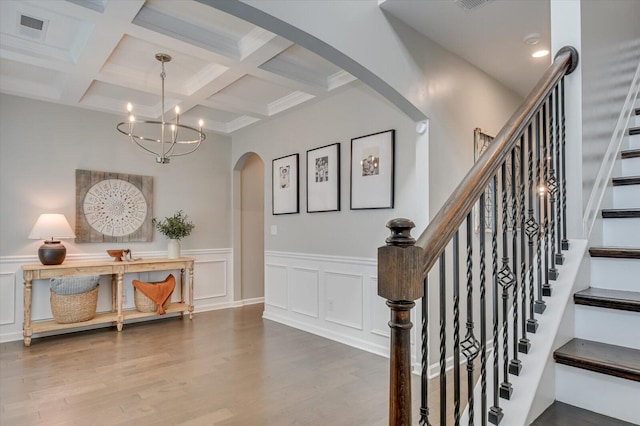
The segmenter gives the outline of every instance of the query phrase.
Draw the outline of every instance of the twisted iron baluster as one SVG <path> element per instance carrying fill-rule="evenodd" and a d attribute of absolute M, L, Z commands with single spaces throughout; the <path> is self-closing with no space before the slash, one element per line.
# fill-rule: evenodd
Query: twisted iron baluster
<path fill-rule="evenodd" d="M 521 231 L 520 235 L 521 253 L 521 307 L 522 311 L 521 326 L 521 337 L 518 343 L 518 352 L 524 353 L 528 353 L 530 346 L 530 342 L 527 336 L 527 279 L 527 274 L 528 270 L 526 261 L 525 246 L 526 246 L 525 237 L 528 233 L 526 213 L 525 192 L 525 162 L 525 153 L 527 149 L 524 137 L 521 139 L 520 160 L 520 217 L 520 227 Z M 532 134 L 531 123 L 529 123 L 527 130 L 527 138 L 529 149 L 530 149 Z M 529 177 L 529 185 L 531 185 L 531 170 L 532 162 L 531 158 L 528 165 Z M 532 250 L 530 247 L 529 262 L 531 261 L 532 254 Z M 533 312 L 533 307 L 530 311 Z"/>
<path fill-rule="evenodd" d="M 535 310 L 534 295 L 534 243 L 537 239 L 539 228 L 538 222 L 534 219 L 534 205 L 533 196 L 534 192 L 533 181 L 533 143 L 534 143 L 531 123 L 528 129 L 528 217 L 526 225 L 526 231 L 528 239 L 528 277 L 529 299 L 529 317 L 527 321 L 527 332 L 532 333 L 536 332 L 538 325 L 534 315 Z M 539 112 L 536 117 L 537 126 L 539 126 Z M 539 162 L 537 168 L 539 173 Z"/>
<path fill-rule="evenodd" d="M 425 277 L 424 282 L 424 291 L 421 304 L 422 316 L 421 345 L 421 397 L 420 418 L 419 422 L 420 426 L 432 426 L 429 420 L 428 395 L 428 330 L 428 277 Z"/>
<path fill-rule="evenodd" d="M 559 100 L 559 85 L 556 85 L 554 89 L 554 97 L 555 105 L 554 109 L 556 129 L 555 130 L 556 134 L 555 145 L 555 159 L 556 181 L 555 189 L 553 194 L 556 206 L 554 228 L 554 239 L 557 234 L 557 243 L 555 256 L 554 256 L 556 264 L 561 265 L 564 263 L 564 256 L 562 253 L 562 237 L 561 233 L 562 219 L 561 210 L 562 212 L 562 206 L 560 193 L 561 171 L 561 146 L 560 123 Z"/>
<path fill-rule="evenodd" d="M 486 347 L 487 340 L 486 335 L 486 275 L 485 246 L 486 242 L 485 229 L 485 190 L 480 197 L 480 205 L 479 209 L 480 223 L 480 239 L 479 243 L 480 249 L 480 324 L 481 331 L 480 342 L 481 374 L 481 425 L 486 426 L 487 422 L 487 375 L 486 366 L 487 362 Z"/>
<path fill-rule="evenodd" d="M 549 173 L 546 184 L 547 190 L 549 197 L 549 208 L 550 220 L 548 233 L 550 234 L 549 258 L 549 280 L 557 280 L 558 276 L 558 270 L 556 267 L 555 253 L 556 215 L 556 200 L 555 196 L 557 189 L 557 184 L 555 162 L 555 148 L 557 141 L 557 134 L 555 133 L 554 118 L 555 111 L 553 108 L 555 104 L 555 91 L 550 94 L 549 101 L 549 130 L 550 138 L 549 143 L 550 147 L 549 156 L 547 161 L 549 165 Z M 549 293 L 544 296 L 551 296 L 551 290 L 549 287 Z"/>
<path fill-rule="evenodd" d="M 509 265 L 508 238 L 507 234 L 509 222 L 508 219 L 508 188 L 509 184 L 507 176 L 507 165 L 505 160 L 502 165 L 501 172 L 502 194 L 502 267 L 498 275 L 498 283 L 502 289 L 502 340 L 503 346 L 502 350 L 503 364 L 503 381 L 500 385 L 499 393 L 501 398 L 510 399 L 513 390 L 510 382 L 508 373 L 509 363 L 508 347 L 509 343 L 508 332 L 508 305 L 509 291 L 510 287 L 514 285 L 514 275 L 511 270 Z M 494 340 L 494 345 L 496 348 L 496 356 L 498 352 L 498 344 Z M 515 185 L 512 173 L 512 178 L 511 187 Z M 513 151 L 512 149 L 512 162 L 513 160 Z M 513 230 L 515 233 L 515 226 Z"/>
<path fill-rule="evenodd" d="M 459 324 L 459 231 L 456 231 L 453 240 L 453 296 L 454 346 L 453 350 L 454 372 L 454 422 L 455 426 L 460 425 L 460 347 Z"/>
<path fill-rule="evenodd" d="M 440 422 L 441 426 L 446 426 L 446 391 L 447 387 L 446 380 L 446 274 L 445 253 L 443 250 L 439 260 L 439 280 L 440 286 L 439 291 L 440 295 L 439 299 L 440 305 L 440 373 Z"/>
<path fill-rule="evenodd" d="M 546 108 L 550 101 L 547 99 L 543 105 L 543 181 L 541 195 L 542 199 L 544 222 L 543 228 L 544 234 L 544 283 L 542 287 L 542 296 L 551 296 L 551 286 L 550 281 L 552 272 L 551 271 L 554 266 L 551 263 L 553 256 L 553 249 L 550 245 L 549 237 L 552 232 L 551 225 L 550 214 L 549 210 L 554 211 L 550 206 L 550 191 L 549 184 L 551 172 L 550 173 L 551 154 L 549 150 L 550 137 L 549 132 L 550 127 L 547 127 L 547 111 L 550 116 L 551 110 Z"/>
<path fill-rule="evenodd" d="M 546 304 L 542 299 L 542 286 L 543 282 L 542 273 L 542 248 L 544 240 L 545 229 L 545 225 L 542 221 L 542 200 L 544 193 L 543 159 L 541 155 L 541 135 L 542 131 L 540 128 L 540 112 L 537 113 L 536 120 L 536 175 L 539 194 L 537 198 L 537 204 L 536 215 L 539 226 L 539 233 L 536 246 L 537 282 L 537 298 L 534 303 L 534 311 L 539 314 L 543 313 L 546 308 Z M 543 104 L 542 114 L 546 116 L 546 104 Z"/>
<path fill-rule="evenodd" d="M 508 370 L 510 374 L 519 375 L 522 367 L 520 360 L 518 358 L 518 339 L 519 317 L 519 302 L 518 298 L 519 286 L 523 285 L 524 281 L 522 277 L 518 283 L 518 235 L 522 237 L 522 233 L 518 233 L 518 227 L 519 221 L 523 221 L 523 216 L 518 196 L 518 189 L 522 190 L 522 183 L 520 173 L 517 172 L 522 169 L 522 163 L 519 163 L 519 170 L 515 165 L 520 159 L 518 153 L 522 153 L 524 145 L 524 135 L 522 135 L 518 145 L 512 150 L 511 157 L 511 173 L 512 177 L 511 192 L 512 207 L 513 211 L 512 220 L 512 264 L 514 280 L 513 293 L 513 325 L 512 348 L 513 357 L 509 364 Z M 520 258 L 524 260 L 524 248 L 520 253 Z"/>
<path fill-rule="evenodd" d="M 461 342 L 462 354 L 466 357 L 468 406 L 469 420 L 469 426 L 474 425 L 474 383 L 473 379 L 474 365 L 474 360 L 478 357 L 480 344 L 474 335 L 473 306 L 473 233 L 472 214 L 468 213 L 466 221 L 467 256 L 466 267 L 466 274 L 467 310 L 466 333 L 464 340 Z"/>
<path fill-rule="evenodd" d="M 560 84 L 562 101 L 561 102 L 561 121 L 562 123 L 561 128 L 562 150 L 562 226 L 562 250 L 568 250 L 570 244 L 567 238 L 567 220 L 566 216 L 567 212 L 566 175 L 566 144 L 565 121 L 565 105 L 564 82 L 564 77 L 561 78 Z"/>
<path fill-rule="evenodd" d="M 491 242 L 492 252 L 492 273 L 493 295 L 492 299 L 493 321 L 493 405 L 489 410 L 488 419 L 490 423 L 497 425 L 501 420 L 503 416 L 502 410 L 499 406 L 499 352 L 498 329 L 499 316 L 498 301 L 498 259 L 497 236 L 497 180 L 495 175 L 492 179 L 492 217 L 493 221 L 492 226 L 492 238 Z"/>

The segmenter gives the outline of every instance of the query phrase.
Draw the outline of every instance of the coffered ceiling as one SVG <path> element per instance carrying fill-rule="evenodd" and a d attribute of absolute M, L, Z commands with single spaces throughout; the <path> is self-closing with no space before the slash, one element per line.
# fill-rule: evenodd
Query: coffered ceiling
<path fill-rule="evenodd" d="M 199 2 L 188 0 L 0 0 L 0 92 L 121 115 L 125 121 L 127 102 L 132 102 L 137 118 L 158 119 L 161 114 L 161 65 L 155 58 L 155 53 L 167 53 L 174 59 L 166 65 L 166 109 L 171 120 L 174 106 L 180 106 L 182 123 L 193 126 L 203 118 L 206 130 L 226 134 L 299 106 L 311 100 L 330 96 L 333 91 L 356 80 L 353 76 L 315 54 L 273 33 Z M 530 55 L 532 49 L 550 46 L 549 0 L 514 1 L 510 0 L 447 0 L 431 1 L 377 0 L 383 11 L 417 30 L 478 67 L 524 97 L 549 64 L 550 59 L 534 60 Z M 530 33 L 539 33 L 541 42 L 535 46 L 526 46 L 522 38 Z M 354 8 L 363 0 L 351 0 Z"/>
<path fill-rule="evenodd" d="M 166 81 L 165 110 L 169 111 L 180 105 L 182 123 L 196 127 L 199 118 L 203 119 L 207 130 L 226 134 L 309 101 L 330 95 L 332 91 L 355 80 L 352 76 L 329 62 L 281 37 L 210 7 L 191 1 L 137 0 L 0 0 L 0 92 L 127 116 L 126 105 L 130 101 L 138 118 L 157 119 L 161 114 L 161 64 L 155 58 L 156 53 L 168 53 L 173 60 L 166 64 Z"/>

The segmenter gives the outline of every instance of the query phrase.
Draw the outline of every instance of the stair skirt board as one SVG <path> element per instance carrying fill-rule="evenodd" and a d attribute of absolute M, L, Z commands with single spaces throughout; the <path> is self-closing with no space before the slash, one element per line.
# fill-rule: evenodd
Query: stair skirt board
<path fill-rule="evenodd" d="M 606 248 L 608 246 L 615 247 L 634 247 L 640 245 L 640 217 L 635 218 L 608 218 L 603 221 L 603 244 Z"/>
<path fill-rule="evenodd" d="M 627 347 L 640 350 L 640 315 L 634 312 L 580 305 L 575 305 L 575 337 L 577 338 L 605 343 L 614 345 Z"/>
<path fill-rule="evenodd" d="M 553 282 L 553 297 L 545 297 L 547 308 L 543 314 L 537 316 L 539 327 L 537 333 L 527 335 L 531 343 L 531 351 L 520 358 L 523 364 L 523 369 L 519 376 L 510 375 L 509 379 L 513 386 L 514 391 L 510 400 L 500 399 L 500 406 L 503 410 L 504 416 L 500 424 L 512 426 L 526 425 L 532 420 L 529 416 L 538 392 L 531 392 L 539 388 L 545 368 L 550 365 L 553 369 L 553 362 L 552 355 L 556 338 L 567 308 L 573 309 L 573 302 L 574 284 L 579 284 L 577 278 L 579 267 L 587 249 L 587 240 L 570 240 L 570 250 L 565 252 L 565 263 L 559 267 L 561 273 L 557 280 Z M 493 358 L 488 356 L 487 365 L 487 393 L 489 406 L 491 404 L 493 373 L 492 366 Z M 481 388 L 479 380 L 474 390 L 475 412 L 477 419 L 481 398 Z M 468 424 L 468 409 L 464 410 L 460 424 Z M 509 315 L 508 327 L 512 330 L 512 315 Z M 500 367 L 498 371 L 502 372 L 502 356 L 499 360 Z M 538 411 L 533 418 L 537 417 Z M 527 412 L 527 416 L 522 415 Z"/>
<path fill-rule="evenodd" d="M 626 291 L 640 291 L 638 283 L 640 275 L 640 261 L 632 259 L 593 258 L 592 258 L 591 259 L 591 286 L 599 288 L 612 289 Z"/>
<path fill-rule="evenodd" d="M 562 402 L 635 424 L 640 424 L 640 411 L 638 407 L 638 395 L 640 395 L 640 382 L 623 379 L 568 366 L 557 363 L 556 368 L 556 399 Z"/>

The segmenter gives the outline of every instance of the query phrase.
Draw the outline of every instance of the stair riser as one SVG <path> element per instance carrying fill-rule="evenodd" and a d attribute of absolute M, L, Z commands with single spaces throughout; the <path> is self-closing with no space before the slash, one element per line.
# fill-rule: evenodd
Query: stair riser
<path fill-rule="evenodd" d="M 625 176 L 640 175 L 640 157 L 633 158 L 623 159 L 621 163 L 622 175 Z"/>
<path fill-rule="evenodd" d="M 627 186 L 613 186 L 613 208 L 640 208 L 640 185 L 629 185 Z"/>
<path fill-rule="evenodd" d="M 591 258 L 591 287 L 629 291 L 640 291 L 640 260 L 629 259 Z"/>
<path fill-rule="evenodd" d="M 575 305 L 575 337 L 620 346 L 624 346 L 635 349 L 640 349 L 640 315 L 636 312 L 625 311 L 580 305 Z"/>
<path fill-rule="evenodd" d="M 627 138 L 629 139 L 629 144 L 628 149 L 640 149 L 640 135 L 631 135 Z"/>
<path fill-rule="evenodd" d="M 640 218 L 608 218 L 603 220 L 603 246 L 624 247 L 640 247 Z"/>
<path fill-rule="evenodd" d="M 640 410 L 638 410 L 638 396 L 640 392 L 640 382 L 636 382 L 589 371 L 564 365 L 556 364 L 556 399 L 562 402 L 636 424 L 640 424 Z"/>

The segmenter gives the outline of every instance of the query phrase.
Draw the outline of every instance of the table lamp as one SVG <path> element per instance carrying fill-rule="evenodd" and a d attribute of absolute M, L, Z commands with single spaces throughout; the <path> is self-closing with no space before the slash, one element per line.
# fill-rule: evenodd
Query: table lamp
<path fill-rule="evenodd" d="M 62 264 L 66 256 L 66 247 L 57 239 L 70 238 L 75 238 L 75 235 L 64 214 L 41 214 L 28 237 L 30 239 L 47 239 L 37 252 L 40 260 L 43 265 L 57 265 Z"/>

